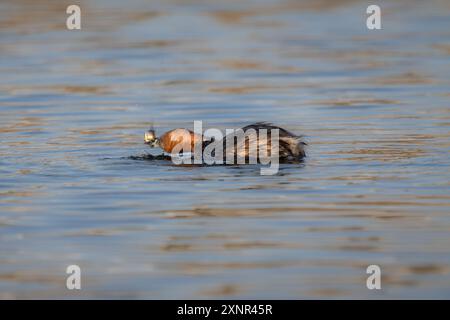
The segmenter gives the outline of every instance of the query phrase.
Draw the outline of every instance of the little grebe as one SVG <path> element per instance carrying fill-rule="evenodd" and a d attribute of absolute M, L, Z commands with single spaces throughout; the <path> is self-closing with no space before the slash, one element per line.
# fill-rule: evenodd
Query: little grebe
<path fill-rule="evenodd" d="M 305 155 L 304 147 L 306 144 L 301 140 L 301 136 L 296 135 L 284 129 L 266 122 L 259 122 L 240 128 L 245 133 L 250 131 L 256 133 L 246 136 L 245 142 L 241 142 L 240 146 L 235 143 L 231 150 L 226 149 L 228 137 L 236 138 L 228 134 L 223 140 L 223 149 L 225 154 L 230 153 L 236 156 L 245 157 L 249 157 L 249 147 L 252 143 L 256 143 L 257 149 L 264 149 L 270 157 L 271 141 L 271 130 L 278 130 L 279 139 L 278 140 L 278 154 L 280 159 L 302 159 Z M 144 134 L 144 141 L 152 147 L 160 147 L 170 155 L 177 145 L 177 150 L 194 150 L 195 144 L 200 143 L 203 149 L 214 140 L 208 141 L 204 141 L 202 136 L 190 130 L 178 128 L 167 132 L 158 138 L 152 128 Z M 260 132 L 261 128 L 267 132 L 267 136 L 260 137 Z"/>

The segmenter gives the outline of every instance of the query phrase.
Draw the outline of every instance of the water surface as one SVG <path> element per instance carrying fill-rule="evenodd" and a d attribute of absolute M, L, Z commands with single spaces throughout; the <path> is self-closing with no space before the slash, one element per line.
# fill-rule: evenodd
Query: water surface
<path fill-rule="evenodd" d="M 82 31 L 65 30 L 65 1 L 21 1 L 0 3 L 0 277 L 0 298 L 450 298 L 450 76 L 450 4 L 445 1 L 381 1 L 383 30 L 368 31 L 365 24 L 366 1 L 126 1 L 82 1 Z M 140 161 L 128 157 L 160 152 L 143 145 L 143 133 L 153 121 L 159 133 L 178 127 L 192 128 L 194 120 L 203 120 L 204 127 L 235 128 L 257 121 L 271 121 L 306 137 L 308 158 L 302 164 L 283 164 L 277 176 L 261 176 L 257 166 L 205 167 L 177 167 L 166 161 Z M 74 263 L 82 268 L 82 291 L 67 291 L 65 268 Z M 366 289 L 366 266 L 376 264 L 382 268 L 382 291 Z"/>

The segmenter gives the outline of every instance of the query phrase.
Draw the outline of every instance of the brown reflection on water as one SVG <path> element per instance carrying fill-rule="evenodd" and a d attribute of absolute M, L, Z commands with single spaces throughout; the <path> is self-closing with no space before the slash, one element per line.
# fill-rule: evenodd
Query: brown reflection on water
<path fill-rule="evenodd" d="M 313 1 L 315 2 L 307 1 L 284 1 L 276 4 L 260 5 L 247 10 L 221 10 L 210 12 L 211 16 L 218 20 L 219 22 L 233 25 L 242 23 L 247 18 L 258 16 L 270 16 L 281 12 L 298 11 L 323 11 L 332 10 L 338 7 L 355 2 L 355 0 L 337 0 L 333 1 L 325 0 Z"/>
<path fill-rule="evenodd" d="M 346 158 L 348 159 L 360 161 L 372 161 L 376 160 L 381 161 L 395 161 L 417 157 L 423 156 L 425 153 L 423 150 L 415 148 L 416 149 L 410 149 L 391 147 L 377 147 L 379 148 L 363 149 L 357 149 L 345 152 L 345 154 L 356 155 L 364 155 L 364 157 L 356 157 Z"/>
<path fill-rule="evenodd" d="M 23 117 L 17 120 L 16 122 L 9 124 L 5 127 L 0 128 L 0 132 L 3 133 L 10 133 L 27 131 L 28 130 L 36 132 L 44 130 L 43 128 L 46 124 L 46 123 L 42 118 L 38 117 L 26 116 L 28 117 Z"/>
<path fill-rule="evenodd" d="M 67 5 L 64 3 L 58 1 L 44 0 L 20 0 L 13 3 L 3 4 L 8 6 L 7 15 L 2 15 L 2 19 L 0 19 L 0 28 L 13 30 L 16 32 L 24 34 L 30 34 L 36 32 L 44 32 L 60 30 L 61 24 L 65 20 L 58 21 L 55 17 L 59 16 L 66 11 Z"/>
<path fill-rule="evenodd" d="M 434 46 L 435 48 L 448 55 L 450 55 L 450 44 L 438 44 Z"/>
<path fill-rule="evenodd" d="M 402 85 L 404 84 L 409 85 L 426 84 L 431 82 L 432 80 L 428 77 L 415 72 L 408 72 L 406 73 L 389 76 L 385 76 L 381 78 L 375 80 L 376 83 L 386 85 Z"/>
<path fill-rule="evenodd" d="M 207 290 L 202 291 L 200 295 L 209 296 L 217 296 L 221 297 L 234 296 L 239 294 L 242 290 L 239 285 L 231 284 L 223 284 Z"/>
<path fill-rule="evenodd" d="M 76 94 L 104 94 L 108 93 L 107 89 L 97 86 L 52 86 L 54 87 L 44 88 L 36 88 L 37 91 L 45 90 L 47 89 L 52 91 L 53 92 L 65 93 Z"/>
<path fill-rule="evenodd" d="M 344 106 L 346 107 L 353 106 L 357 107 L 363 105 L 363 106 L 372 105 L 374 106 L 381 105 L 398 104 L 399 102 L 394 100 L 384 99 L 336 99 L 334 100 L 320 100 L 315 102 L 315 104 L 323 105 L 340 106 Z"/>
<path fill-rule="evenodd" d="M 215 93 L 222 93 L 241 94 L 245 94 L 252 93 L 263 92 L 269 89 L 273 91 L 274 87 L 260 86 L 243 86 L 239 87 L 230 87 L 212 88 L 208 91 Z"/>

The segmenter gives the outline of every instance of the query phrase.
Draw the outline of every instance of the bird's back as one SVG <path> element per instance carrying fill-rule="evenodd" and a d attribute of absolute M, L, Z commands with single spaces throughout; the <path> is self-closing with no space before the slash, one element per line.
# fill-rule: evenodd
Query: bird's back
<path fill-rule="evenodd" d="M 272 149 L 272 138 L 273 130 L 278 130 L 278 156 L 282 159 L 289 159 L 287 158 L 300 159 L 305 156 L 304 145 L 306 144 L 301 140 L 301 136 L 298 136 L 282 128 L 266 122 L 258 122 L 241 128 L 244 134 L 244 139 L 235 139 L 236 135 L 232 134 L 225 137 L 224 142 L 224 150 L 226 150 L 226 154 L 230 156 L 234 155 L 239 157 L 250 158 L 258 158 L 261 154 L 270 157 Z"/>

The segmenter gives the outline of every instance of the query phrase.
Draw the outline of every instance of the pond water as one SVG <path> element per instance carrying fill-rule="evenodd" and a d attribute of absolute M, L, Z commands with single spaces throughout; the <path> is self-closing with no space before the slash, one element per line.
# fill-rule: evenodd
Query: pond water
<path fill-rule="evenodd" d="M 0 298 L 135 298 L 139 299 L 274 298 L 450 298 L 450 3 L 446 1 L 377 1 L 382 9 L 382 30 L 366 29 L 367 1 L 126 1 L 77 1 L 82 11 L 82 30 L 67 31 L 64 1 L 2 1 L 0 5 L 0 263 Z M 177 127 L 193 128 L 193 120 L 202 120 L 204 128 L 236 128 L 258 121 L 269 121 L 305 136 L 307 159 L 301 164 L 282 164 L 277 175 L 261 176 L 258 166 L 179 167 L 166 160 L 144 161 L 132 157 L 161 152 L 143 144 L 143 135 L 153 121 L 158 134 Z M 66 266 L 78 264 L 82 271 L 82 290 L 66 290 Z M 382 269 L 382 290 L 366 289 L 366 268 L 374 263 Z"/>

